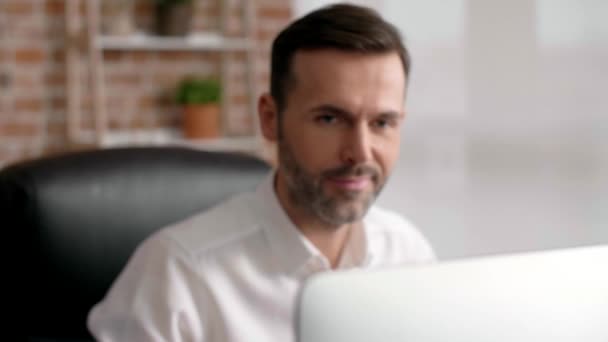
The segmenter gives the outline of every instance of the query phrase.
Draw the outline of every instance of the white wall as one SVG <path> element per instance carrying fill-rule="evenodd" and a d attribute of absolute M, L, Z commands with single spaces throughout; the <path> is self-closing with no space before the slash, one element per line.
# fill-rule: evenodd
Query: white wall
<path fill-rule="evenodd" d="M 369 0 L 356 2 L 375 7 L 402 30 L 414 61 L 407 108 L 409 115 L 403 134 L 402 156 L 389 185 L 379 200 L 382 205 L 397 210 L 415 222 L 431 240 L 441 258 L 446 259 L 468 256 L 608 243 L 608 73 L 608 2 L 601 0 Z M 306 12 L 320 5 L 336 1 L 295 1 L 297 11 Z"/>

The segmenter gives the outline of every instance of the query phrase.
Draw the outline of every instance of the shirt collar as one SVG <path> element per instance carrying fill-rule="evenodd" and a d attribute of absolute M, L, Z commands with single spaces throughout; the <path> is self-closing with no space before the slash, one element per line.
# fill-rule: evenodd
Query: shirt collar
<path fill-rule="evenodd" d="M 320 257 L 320 253 L 300 232 L 287 215 L 279 201 L 275 191 L 274 182 L 276 173 L 274 172 L 257 187 L 256 196 L 258 203 L 262 209 L 263 226 L 272 251 L 284 272 L 290 274 L 299 269 L 311 260 Z"/>
<path fill-rule="evenodd" d="M 256 191 L 256 198 L 261 208 L 261 216 L 264 221 L 262 225 L 265 230 L 271 249 L 283 271 L 288 274 L 308 275 L 317 271 L 329 270 L 329 265 L 326 259 L 320 252 L 299 230 L 293 223 L 278 200 L 274 185 L 276 173 L 272 172 L 258 187 Z M 363 224 L 352 230 L 338 268 L 366 267 L 372 262 L 373 254 L 370 250 L 368 223 L 364 218 Z"/>

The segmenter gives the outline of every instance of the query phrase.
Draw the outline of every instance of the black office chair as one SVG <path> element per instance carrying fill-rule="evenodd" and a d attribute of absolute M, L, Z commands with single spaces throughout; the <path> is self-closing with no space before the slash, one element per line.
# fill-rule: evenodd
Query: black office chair
<path fill-rule="evenodd" d="M 93 340 L 86 328 L 87 313 L 94 304 L 101 300 L 137 245 L 146 237 L 158 229 L 211 206 L 237 193 L 253 189 L 269 171 L 267 164 L 250 156 L 207 152 L 183 148 L 150 147 L 98 150 L 45 158 L 13 165 L 0 171 L 0 205 L 5 271 L 3 278 L 9 289 L 6 293 L 10 316 L 7 336 L 16 341 L 74 341 Z"/>

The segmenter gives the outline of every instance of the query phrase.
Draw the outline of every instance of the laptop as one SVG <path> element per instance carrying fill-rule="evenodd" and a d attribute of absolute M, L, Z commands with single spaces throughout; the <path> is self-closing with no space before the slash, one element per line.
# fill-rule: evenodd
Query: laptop
<path fill-rule="evenodd" d="M 608 342 L 608 245 L 490 257 L 376 271 L 357 270 L 325 273 L 313 277 L 305 283 L 299 296 L 295 323 L 297 342 L 374 342 L 378 341 L 439 342 Z"/>

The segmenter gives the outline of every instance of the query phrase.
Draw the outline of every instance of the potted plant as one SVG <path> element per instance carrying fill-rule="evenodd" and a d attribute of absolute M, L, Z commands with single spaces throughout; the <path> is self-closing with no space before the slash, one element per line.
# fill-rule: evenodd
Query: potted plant
<path fill-rule="evenodd" d="M 220 82 L 214 79 L 186 78 L 179 84 L 176 99 L 179 104 L 183 106 L 182 126 L 185 137 L 190 139 L 213 138 L 220 136 L 220 110 L 221 88 Z"/>
<path fill-rule="evenodd" d="M 193 0 L 154 0 L 156 7 L 156 27 L 158 35 L 167 36 L 183 36 L 189 33 L 191 26 L 193 7 Z"/>

